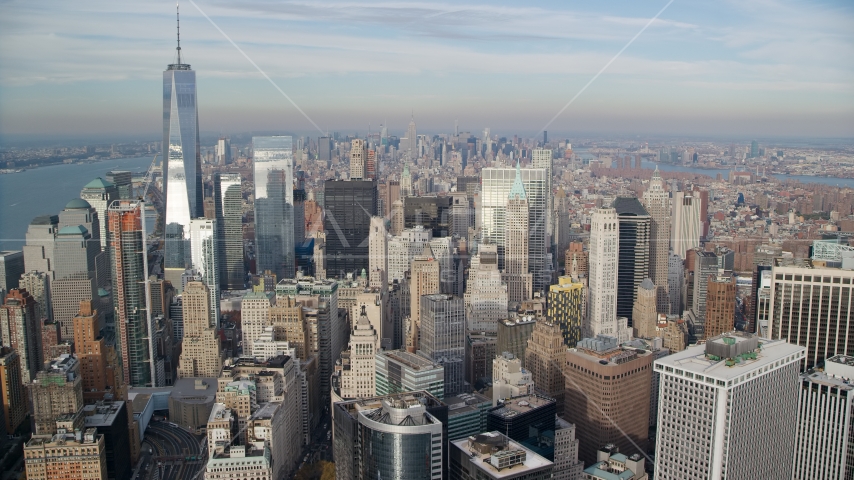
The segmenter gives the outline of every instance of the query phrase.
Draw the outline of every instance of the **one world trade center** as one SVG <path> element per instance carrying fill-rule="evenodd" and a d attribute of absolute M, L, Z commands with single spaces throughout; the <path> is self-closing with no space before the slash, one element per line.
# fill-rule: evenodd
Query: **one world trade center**
<path fill-rule="evenodd" d="M 191 219 L 203 217 L 203 193 L 197 104 L 196 99 L 196 77 L 189 64 L 182 63 L 180 41 L 180 22 L 178 25 L 177 60 L 163 72 L 163 191 L 165 206 L 165 237 L 164 268 L 167 280 L 171 280 L 174 285 L 181 285 L 180 276 L 189 265 L 190 259 L 189 239 Z"/>

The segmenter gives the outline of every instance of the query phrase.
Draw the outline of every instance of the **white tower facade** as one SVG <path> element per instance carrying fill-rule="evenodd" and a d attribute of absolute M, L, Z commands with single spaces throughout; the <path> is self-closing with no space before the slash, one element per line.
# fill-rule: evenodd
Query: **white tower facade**
<path fill-rule="evenodd" d="M 589 256 L 588 299 L 587 308 L 588 315 L 585 336 L 592 338 L 600 334 L 618 336 L 616 307 L 619 239 L 619 221 L 615 208 L 598 208 L 591 217 Z"/>
<path fill-rule="evenodd" d="M 353 328 L 349 343 L 349 369 L 343 369 L 341 377 L 341 398 L 370 398 L 376 394 L 375 359 L 377 340 L 377 332 L 371 324 L 363 307 L 360 315 Z"/>

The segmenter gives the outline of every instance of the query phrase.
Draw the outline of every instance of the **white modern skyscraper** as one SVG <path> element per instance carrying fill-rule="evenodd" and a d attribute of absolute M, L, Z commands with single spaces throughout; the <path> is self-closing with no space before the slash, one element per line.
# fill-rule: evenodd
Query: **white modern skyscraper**
<path fill-rule="evenodd" d="M 527 168 L 519 171 L 527 200 L 529 212 L 528 265 L 528 272 L 533 275 L 533 291 L 545 290 L 551 282 L 550 264 L 548 259 L 546 227 L 547 223 L 547 202 L 548 190 L 547 173 L 545 169 Z M 500 267 L 505 267 L 505 245 L 507 200 L 517 175 L 516 167 L 491 167 L 481 170 L 482 187 L 480 194 L 480 219 L 481 243 L 492 243 L 498 246 Z"/>
<path fill-rule="evenodd" d="M 360 139 L 354 139 L 351 141 L 350 160 L 350 179 L 364 179 L 366 173 L 367 151 L 367 146 L 364 140 Z"/>
<path fill-rule="evenodd" d="M 268 270 L 276 274 L 278 279 L 291 278 L 295 275 L 295 263 L 293 188 L 293 161 L 292 136 L 273 136 L 271 137 L 252 137 L 253 152 L 255 207 L 256 273 L 262 273 Z"/>
<path fill-rule="evenodd" d="M 726 478 L 792 478 L 792 460 L 794 456 L 798 409 L 798 370 L 804 355 L 804 348 L 781 341 L 773 341 L 738 332 L 707 340 L 706 345 L 698 345 L 655 361 L 655 372 L 660 374 L 658 427 L 657 427 L 655 480 L 683 480 L 689 478 L 719 479 Z"/>
<path fill-rule="evenodd" d="M 824 480 L 853 478 L 854 474 L 854 442 L 851 437 L 854 426 L 854 388 L 850 381 L 854 376 L 854 357 L 838 355 L 826 360 L 824 371 L 814 371 L 801 374 L 800 380 L 798 425 L 793 474 L 792 478 L 798 480 L 824 479 Z"/>
<path fill-rule="evenodd" d="M 668 296 L 668 262 L 670 243 L 670 211 L 670 201 L 668 193 L 664 189 L 664 183 L 656 167 L 647 190 L 643 193 L 643 204 L 651 218 L 650 247 L 650 266 L 649 270 L 651 279 L 656 286 L 656 303 L 658 312 L 677 314 L 682 313 L 671 311 Z"/>
<path fill-rule="evenodd" d="M 219 300 L 220 294 L 220 288 L 218 262 L 219 256 L 219 243 L 216 238 L 217 232 L 217 225 L 216 220 L 200 218 L 191 220 L 190 225 L 190 238 L 192 266 L 208 289 L 210 297 L 210 327 L 219 328 L 220 304 Z"/>
<path fill-rule="evenodd" d="M 588 314 L 585 337 L 594 337 L 601 334 L 612 336 L 618 336 L 617 319 L 617 287 L 619 232 L 619 222 L 615 208 L 599 208 L 593 214 L 591 218 L 589 253 L 588 301 L 587 310 Z"/>
<path fill-rule="evenodd" d="M 676 192 L 673 199 L 672 236 L 671 249 L 684 260 L 686 256 L 687 251 L 699 246 L 702 229 L 702 223 L 700 218 L 701 202 L 700 196 L 695 196 L 695 192 L 690 191 L 686 192 Z"/>

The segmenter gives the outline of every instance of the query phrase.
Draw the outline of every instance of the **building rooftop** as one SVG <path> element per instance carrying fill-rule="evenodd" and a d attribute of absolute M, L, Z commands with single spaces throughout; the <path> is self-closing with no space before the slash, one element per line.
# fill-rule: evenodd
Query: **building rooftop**
<path fill-rule="evenodd" d="M 176 398 L 185 403 L 195 403 L 206 404 L 214 401 L 218 384 L 216 379 L 212 378 L 197 378 L 189 377 L 176 380 L 171 389 L 170 397 Z"/>
<path fill-rule="evenodd" d="M 431 370 L 443 368 L 442 366 L 420 355 L 414 354 L 401 349 L 402 350 L 392 350 L 379 352 L 377 355 L 381 355 L 395 361 L 403 364 L 415 371 L 426 370 Z"/>
<path fill-rule="evenodd" d="M 648 212 L 636 197 L 618 197 L 614 200 L 613 207 L 616 210 L 618 215 L 623 216 L 649 216 Z"/>
<path fill-rule="evenodd" d="M 115 421 L 118 414 L 125 404 L 123 401 L 116 401 L 112 402 L 103 402 L 95 404 L 86 405 L 83 407 L 85 426 L 90 427 L 112 426 Z"/>
<path fill-rule="evenodd" d="M 77 198 L 68 202 L 65 207 L 66 210 L 73 209 L 87 209 L 91 208 L 90 203 L 83 199 Z"/>
<path fill-rule="evenodd" d="M 58 215 L 42 215 L 34 218 L 30 223 L 30 225 L 43 225 L 58 224 Z"/>
<path fill-rule="evenodd" d="M 444 398 L 443 402 L 448 405 L 449 412 L 449 416 L 459 415 L 480 410 L 479 406 L 483 404 L 488 404 L 490 408 L 492 405 L 492 399 L 475 392 L 470 394 L 462 394 Z"/>
<path fill-rule="evenodd" d="M 85 185 L 84 188 L 102 188 L 113 187 L 116 185 L 111 182 L 107 181 L 100 177 L 99 176 Z"/>
<path fill-rule="evenodd" d="M 554 399 L 536 394 L 529 394 L 506 399 L 501 402 L 488 413 L 498 415 L 504 418 L 511 418 L 515 416 L 527 413 L 546 406 L 556 404 Z"/>
<path fill-rule="evenodd" d="M 740 352 L 741 346 L 753 346 L 752 341 L 740 332 L 735 332 L 741 335 L 727 334 L 709 340 L 706 345 L 698 345 L 692 346 L 682 351 L 662 358 L 656 361 L 656 369 L 661 370 L 658 365 L 662 366 L 665 371 L 675 369 L 679 372 L 684 372 L 725 381 L 731 380 L 747 373 L 769 365 L 781 359 L 802 359 L 806 348 L 780 340 L 771 340 L 755 337 L 757 347 L 745 352 Z M 735 338 L 732 344 L 732 352 L 738 352 L 737 357 L 727 358 L 706 353 L 710 342 L 715 349 L 714 344 L 730 346 L 730 340 L 724 340 L 723 337 Z"/>
<path fill-rule="evenodd" d="M 553 463 L 540 455 L 507 437 L 499 432 L 494 431 L 456 440 L 450 442 L 453 446 L 468 455 L 469 461 L 479 470 L 485 473 L 491 478 L 498 479 L 512 477 L 516 478 L 527 473 L 534 473 L 555 467 Z"/>

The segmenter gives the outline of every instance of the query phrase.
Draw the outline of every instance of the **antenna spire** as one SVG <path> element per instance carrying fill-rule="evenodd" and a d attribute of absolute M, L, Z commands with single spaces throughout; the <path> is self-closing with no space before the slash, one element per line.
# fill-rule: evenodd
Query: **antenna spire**
<path fill-rule="evenodd" d="M 177 64 L 181 64 L 181 58 L 180 35 L 180 20 L 179 3 L 176 2 L 176 8 L 177 30 Z"/>

